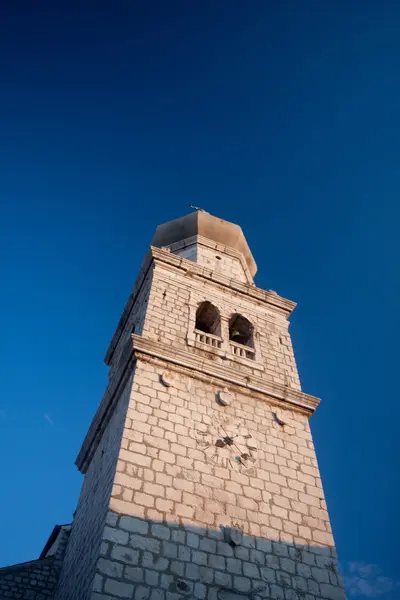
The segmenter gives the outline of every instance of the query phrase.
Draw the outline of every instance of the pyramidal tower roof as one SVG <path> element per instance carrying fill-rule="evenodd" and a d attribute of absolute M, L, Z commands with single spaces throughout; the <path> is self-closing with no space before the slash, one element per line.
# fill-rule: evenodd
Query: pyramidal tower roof
<path fill-rule="evenodd" d="M 257 266 L 242 230 L 240 226 L 222 219 L 214 216 L 202 210 L 196 210 L 196 211 L 179 218 L 160 225 L 157 228 L 151 243 L 152 246 L 160 247 L 169 246 L 177 242 L 196 236 L 201 236 L 209 239 L 215 242 L 234 249 L 242 254 L 247 264 L 250 273 L 253 277 L 257 271 Z"/>

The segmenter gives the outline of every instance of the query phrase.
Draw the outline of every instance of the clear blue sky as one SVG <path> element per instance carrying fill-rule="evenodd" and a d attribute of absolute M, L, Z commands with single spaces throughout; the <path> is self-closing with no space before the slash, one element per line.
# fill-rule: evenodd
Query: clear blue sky
<path fill-rule="evenodd" d="M 191 202 L 222 218 L 241 224 L 260 268 L 255 283 L 298 302 L 291 328 L 303 389 L 324 399 L 311 421 L 340 560 L 356 598 L 372 594 L 390 600 L 400 597 L 400 589 L 389 591 L 399 579 L 399 407 L 398 356 L 399 252 L 395 239 L 398 232 L 400 184 L 400 4 L 394 0 L 269 1 L 243 0 L 80 2 L 5 2 L 0 7 L 0 142 L 1 345 L 0 442 L 1 480 L 0 565 L 36 558 L 55 523 L 70 522 L 82 481 L 73 462 L 104 389 L 107 375 L 102 360 L 156 225 L 185 214 Z"/>

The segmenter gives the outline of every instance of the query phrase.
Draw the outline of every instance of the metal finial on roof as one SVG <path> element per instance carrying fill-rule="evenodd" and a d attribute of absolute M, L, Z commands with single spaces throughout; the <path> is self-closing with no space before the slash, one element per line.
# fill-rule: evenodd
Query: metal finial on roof
<path fill-rule="evenodd" d="M 189 207 L 197 211 L 202 212 L 206 212 L 205 210 L 201 208 L 190 204 Z"/>

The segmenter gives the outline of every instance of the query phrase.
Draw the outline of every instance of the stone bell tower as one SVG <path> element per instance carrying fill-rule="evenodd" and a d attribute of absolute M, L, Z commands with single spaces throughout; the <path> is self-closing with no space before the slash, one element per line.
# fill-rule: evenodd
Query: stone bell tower
<path fill-rule="evenodd" d="M 104 600 L 122 598 L 141 600 L 239 600 L 269 598 L 285 600 L 341 600 L 345 597 L 336 561 L 336 555 L 308 421 L 319 401 L 301 391 L 287 323 L 295 304 L 271 291 L 260 290 L 252 281 L 257 267 L 240 227 L 200 211 L 159 226 L 104 359 L 110 368 L 108 385 L 75 463 L 85 476 L 57 589 L 55 600 Z"/>

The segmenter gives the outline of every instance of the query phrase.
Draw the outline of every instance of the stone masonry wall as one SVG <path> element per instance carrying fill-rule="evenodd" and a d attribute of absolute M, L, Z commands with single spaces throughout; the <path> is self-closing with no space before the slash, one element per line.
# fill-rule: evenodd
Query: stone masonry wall
<path fill-rule="evenodd" d="M 0 600 L 18 599 L 29 600 L 47 600 L 53 597 L 54 591 L 58 580 L 65 551 L 69 536 L 69 532 L 65 531 L 60 534 L 56 551 L 52 556 L 0 569 Z"/>
<path fill-rule="evenodd" d="M 194 330 L 196 308 L 201 301 L 208 300 L 218 308 L 221 315 L 225 341 L 227 343 L 229 317 L 236 312 L 248 318 L 255 328 L 255 340 L 257 351 L 257 361 L 239 361 L 230 354 L 229 361 L 215 354 L 215 361 L 226 365 L 231 361 L 237 370 L 247 373 L 263 374 L 265 379 L 300 390 L 300 384 L 290 336 L 288 329 L 289 323 L 285 317 L 266 304 L 262 304 L 255 299 L 233 291 L 229 288 L 217 285 L 214 281 L 194 278 L 180 269 L 169 268 L 156 264 L 154 271 L 153 278 L 143 330 L 143 335 L 153 339 L 198 353 L 194 348 L 188 348 L 187 341 L 188 333 Z M 210 349 L 205 348 L 205 353 Z"/>
<path fill-rule="evenodd" d="M 57 600 L 83 600 L 89 598 L 102 537 L 116 465 L 130 394 L 132 379 L 132 375 L 126 385 L 113 414 L 104 432 L 85 476 L 75 516 L 55 598 Z"/>
<path fill-rule="evenodd" d="M 307 417 L 291 410 L 284 412 L 285 426 L 279 425 L 273 417 L 274 403 L 238 388 L 229 389 L 233 399 L 231 406 L 221 407 L 216 401 L 216 392 L 222 388 L 217 382 L 193 377 L 192 373 L 183 369 L 176 371 L 172 386 L 165 388 L 160 381 L 160 375 L 168 365 L 158 361 L 138 359 L 117 465 L 107 521 L 103 534 L 92 600 L 109 600 L 113 598 L 134 598 L 138 600 L 178 600 L 187 596 L 205 600 L 242 600 L 252 591 L 254 597 L 293 600 L 343 600 L 345 596 L 337 568 L 335 548 Z M 241 420 L 258 442 L 258 467 L 246 474 L 235 467 L 219 467 L 207 458 L 195 435 L 197 428 L 207 431 L 217 420 L 227 416 Z M 243 538 L 237 547 L 227 543 L 221 526 L 230 526 L 243 533 Z"/>
<path fill-rule="evenodd" d="M 188 246 L 173 251 L 173 253 L 183 257 L 215 271 L 215 272 L 222 273 L 235 280 L 247 283 L 247 279 L 239 258 L 229 256 L 221 250 L 217 250 L 207 247 L 196 242 Z"/>
<path fill-rule="evenodd" d="M 47 600 L 53 597 L 55 587 L 59 574 L 61 565 L 61 561 L 52 557 L 36 560 L 26 563 L 0 569 L 0 600 L 18 599 L 35 600 Z"/>
<path fill-rule="evenodd" d="M 198 246 L 197 243 L 194 243 L 190 245 L 173 251 L 173 253 L 177 255 L 197 263 L 197 250 Z"/>
<path fill-rule="evenodd" d="M 133 329 L 139 335 L 142 333 L 149 295 L 152 278 L 152 269 L 150 269 L 141 286 L 129 315 L 123 328 L 119 339 L 114 351 L 109 372 L 109 379 L 111 380 L 115 373 L 117 372 L 121 355 Z"/>
<path fill-rule="evenodd" d="M 213 270 L 218 273 L 222 273 L 237 281 L 247 283 L 247 279 L 240 261 L 239 259 L 226 254 L 204 246 L 199 244 L 197 255 L 197 263 L 208 268 Z"/>

